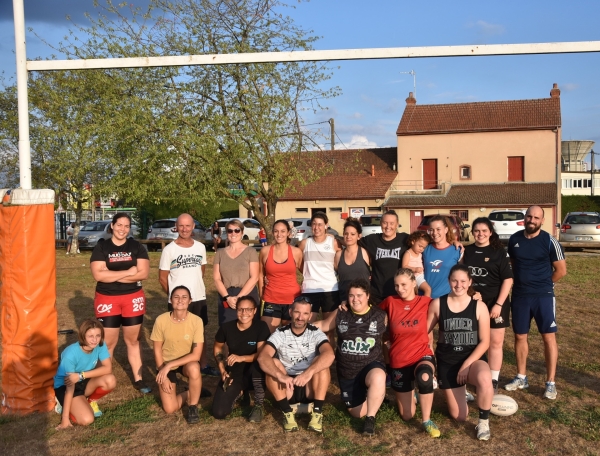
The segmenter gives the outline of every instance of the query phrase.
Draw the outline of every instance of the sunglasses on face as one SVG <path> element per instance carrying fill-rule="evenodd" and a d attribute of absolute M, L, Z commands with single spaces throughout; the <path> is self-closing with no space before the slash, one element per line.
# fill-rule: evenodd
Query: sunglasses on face
<path fill-rule="evenodd" d="M 227 233 L 230 234 L 234 233 L 239 234 L 241 231 L 241 229 L 237 228 L 235 229 L 227 229 Z"/>
<path fill-rule="evenodd" d="M 312 305 L 312 304 L 311 300 L 308 297 L 301 295 L 294 299 L 293 303 L 299 302 L 302 303 L 307 303 Z"/>

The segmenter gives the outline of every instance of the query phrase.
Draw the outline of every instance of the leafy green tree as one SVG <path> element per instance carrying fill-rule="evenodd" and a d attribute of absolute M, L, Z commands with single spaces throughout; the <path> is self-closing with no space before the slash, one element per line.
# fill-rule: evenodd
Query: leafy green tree
<path fill-rule="evenodd" d="M 234 198 L 253 213 L 270 234 L 278 199 L 290 186 L 307 184 L 332 167 L 326 157 L 310 168 L 295 166 L 307 143 L 311 145 L 317 142 L 301 126 L 303 112 L 322 110 L 321 100 L 337 94 L 337 89 L 322 88 L 330 76 L 326 64 L 312 62 L 299 63 L 173 67 L 163 76 L 149 70 L 145 75 L 156 80 L 141 83 L 155 119 L 145 119 L 133 142 L 129 139 L 120 147 L 127 152 L 137 144 L 136 154 L 125 156 L 115 175 L 128 179 L 133 183 L 121 190 L 118 195 L 137 202 L 187 201 L 191 204 L 217 198 Z M 151 0 L 148 10 L 133 9 L 124 4 L 116 5 L 109 0 L 102 6 L 103 14 L 79 31 L 92 38 L 85 41 L 74 39 L 61 44 L 60 51 L 72 57 L 93 56 L 104 57 L 242 53 L 309 50 L 316 39 L 283 14 L 285 5 L 277 0 Z M 267 215 L 263 215 L 263 203 L 267 209 Z"/>

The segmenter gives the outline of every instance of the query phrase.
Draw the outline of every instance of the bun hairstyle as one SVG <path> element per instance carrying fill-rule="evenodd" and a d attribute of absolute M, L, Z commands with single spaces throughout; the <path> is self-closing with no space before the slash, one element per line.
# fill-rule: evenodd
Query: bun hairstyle
<path fill-rule="evenodd" d="M 345 223 L 343 227 L 343 231 L 345 231 L 347 227 L 352 227 L 356 230 L 358 234 L 362 234 L 362 227 L 358 219 L 352 218 L 348 218 Z"/>

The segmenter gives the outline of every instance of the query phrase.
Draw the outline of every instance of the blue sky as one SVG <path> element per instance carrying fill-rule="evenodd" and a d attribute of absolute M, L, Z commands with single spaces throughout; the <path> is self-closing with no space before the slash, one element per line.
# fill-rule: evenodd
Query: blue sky
<path fill-rule="evenodd" d="M 393 146 L 396 142 L 395 131 L 403 112 L 406 98 L 413 89 L 413 76 L 400 73 L 416 70 L 417 104 L 428 104 L 540 98 L 548 97 L 553 82 L 558 82 L 561 93 L 563 139 L 586 139 L 600 141 L 600 54 L 572 54 L 564 55 L 407 59 L 336 62 L 332 83 L 342 89 L 343 95 L 325 102 L 330 110 L 315 116 L 306 116 L 306 123 L 314 123 L 333 117 L 340 140 L 347 146 Z M 318 49 L 338 49 L 388 47 L 600 40 L 597 20 L 600 15 L 600 1 L 594 0 L 565 2 L 554 0 L 517 1 L 507 0 L 501 2 L 432 0 L 424 2 L 393 0 L 313 0 L 308 3 L 297 3 L 290 0 L 297 8 L 289 11 L 296 23 L 322 37 L 314 46 Z M 25 0 L 26 24 L 51 42 L 57 42 L 68 33 L 67 14 L 83 24 L 83 12 L 92 9 L 93 0 Z M 14 36 L 12 16 L 12 0 L 0 0 L 0 68 L 8 77 L 14 74 Z M 29 31 L 27 35 L 28 58 L 47 57 L 53 52 Z M 329 144 L 329 125 L 323 125 L 323 143 Z"/>

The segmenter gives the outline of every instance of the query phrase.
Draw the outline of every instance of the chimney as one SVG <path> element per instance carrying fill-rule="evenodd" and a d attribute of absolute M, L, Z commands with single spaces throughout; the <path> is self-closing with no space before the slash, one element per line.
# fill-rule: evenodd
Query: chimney
<path fill-rule="evenodd" d="M 373 164 L 371 167 L 371 176 L 374 177 L 375 175 L 375 167 Z"/>
<path fill-rule="evenodd" d="M 553 98 L 560 98 L 560 89 L 558 89 L 558 84 L 554 82 L 553 87 L 550 92 L 550 97 Z"/>
<path fill-rule="evenodd" d="M 416 105 L 416 100 L 413 95 L 413 92 L 409 92 L 409 95 L 407 99 L 406 100 L 406 104 L 409 105 Z"/>

